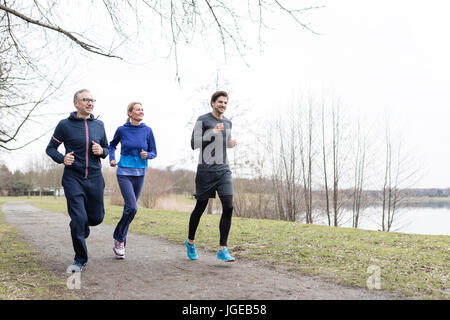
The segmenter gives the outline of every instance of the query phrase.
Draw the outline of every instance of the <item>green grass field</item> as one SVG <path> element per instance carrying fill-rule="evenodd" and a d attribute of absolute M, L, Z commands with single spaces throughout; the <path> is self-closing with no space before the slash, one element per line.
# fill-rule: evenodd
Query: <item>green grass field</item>
<path fill-rule="evenodd" d="M 450 236 L 433 236 L 362 230 L 347 228 L 339 228 L 280 221 L 234 217 L 228 242 L 230 251 L 237 259 L 252 259 L 286 266 L 291 270 L 307 275 L 319 275 L 324 279 L 348 286 L 365 287 L 369 276 L 368 269 L 371 265 L 381 269 L 381 289 L 395 294 L 422 299 L 450 299 L 449 259 L 450 255 Z M 164 238 L 182 245 L 186 237 L 189 218 L 189 213 L 146 209 L 140 209 L 130 227 L 130 231 Z M 220 216 L 203 214 L 196 236 L 196 245 L 216 252 L 219 238 L 218 227 Z M 37 207 L 50 211 L 66 213 L 65 197 L 32 197 L 30 198 L 11 198 L 15 200 L 26 201 Z M 120 218 L 122 207 L 107 205 L 104 223 L 116 224 Z M 10 200 L 5 197 L 0 200 Z"/>

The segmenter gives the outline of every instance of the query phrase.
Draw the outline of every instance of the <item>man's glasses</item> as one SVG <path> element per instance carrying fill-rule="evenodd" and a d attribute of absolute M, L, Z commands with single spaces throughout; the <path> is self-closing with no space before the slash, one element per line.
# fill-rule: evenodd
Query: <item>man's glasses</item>
<path fill-rule="evenodd" d="M 90 102 L 94 104 L 96 101 L 95 99 L 83 98 L 79 100 L 81 100 L 81 101 L 89 103 Z"/>

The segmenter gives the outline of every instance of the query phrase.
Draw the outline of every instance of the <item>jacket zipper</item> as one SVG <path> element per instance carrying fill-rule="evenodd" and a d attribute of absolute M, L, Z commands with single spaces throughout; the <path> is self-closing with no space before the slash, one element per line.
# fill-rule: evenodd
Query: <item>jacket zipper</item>
<path fill-rule="evenodd" d="M 89 134 L 87 121 L 88 120 L 84 119 L 85 123 L 86 137 L 86 150 L 85 157 L 86 155 L 85 166 L 85 179 L 87 179 L 88 175 L 88 167 L 89 157 L 88 159 L 89 153 Z"/>

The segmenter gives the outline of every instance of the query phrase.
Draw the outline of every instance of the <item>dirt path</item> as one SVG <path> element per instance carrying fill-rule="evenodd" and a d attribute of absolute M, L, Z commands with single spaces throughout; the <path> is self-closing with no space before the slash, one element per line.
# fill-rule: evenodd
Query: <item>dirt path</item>
<path fill-rule="evenodd" d="M 77 290 L 84 299 L 163 299 L 184 300 L 207 299 L 230 300 L 253 299 L 370 299 L 396 299 L 384 292 L 340 286 L 311 277 L 299 276 L 293 273 L 284 271 L 282 267 L 265 266 L 241 260 L 234 263 L 224 263 L 215 258 L 215 253 L 199 250 L 199 261 L 190 261 L 186 256 L 184 240 L 181 236 L 181 244 L 174 244 L 155 237 L 130 233 L 127 238 L 127 258 L 123 260 L 114 260 L 112 250 L 112 237 L 114 226 L 106 224 L 92 228 L 87 243 L 89 254 L 89 261 L 81 275 L 81 289 Z M 74 255 L 69 231 L 69 217 L 63 214 L 44 211 L 22 202 L 8 202 L 3 204 L 3 211 L 7 222 L 17 227 L 27 241 L 35 248 L 41 251 L 49 269 L 61 275 L 61 279 L 66 280 L 69 276 L 64 272 L 73 259 Z"/>

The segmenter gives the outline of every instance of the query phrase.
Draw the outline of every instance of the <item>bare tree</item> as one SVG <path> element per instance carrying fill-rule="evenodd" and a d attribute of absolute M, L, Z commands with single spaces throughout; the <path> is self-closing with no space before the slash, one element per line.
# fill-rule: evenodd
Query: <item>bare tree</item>
<path fill-rule="evenodd" d="M 246 139 L 242 145 L 239 141 L 239 151 L 233 153 L 233 165 L 236 176 L 233 181 L 235 195 L 233 199 L 236 216 L 258 218 L 278 219 L 277 211 L 275 207 L 275 195 L 270 178 L 270 156 L 268 152 L 270 139 L 266 132 L 266 128 L 271 126 L 266 124 L 267 121 L 260 121 L 252 115 L 252 122 L 258 124 L 254 130 L 247 126 L 237 137 L 241 137 Z"/>
<path fill-rule="evenodd" d="M 296 221 L 305 219 L 306 223 L 312 223 L 312 177 L 313 151 L 313 131 L 312 104 L 305 115 L 302 112 L 303 104 L 300 102 L 288 110 L 286 118 L 279 117 L 278 119 L 272 121 L 271 128 L 268 134 L 268 149 L 267 153 L 271 156 L 271 177 L 279 219 L 290 221 Z M 306 130 L 304 123 L 306 123 Z"/>
<path fill-rule="evenodd" d="M 282 220 L 287 220 L 286 209 L 287 211 L 286 205 L 284 201 L 284 186 L 282 172 L 280 165 L 279 157 L 280 149 L 278 142 L 277 135 L 281 129 L 281 120 L 277 119 L 272 122 L 269 127 L 266 138 L 267 140 L 266 146 L 267 150 L 267 154 L 270 156 L 271 178 L 272 185 L 273 191 L 275 195 L 275 206 L 277 214 L 277 219 Z"/>
<path fill-rule="evenodd" d="M 400 211 L 405 204 L 405 200 L 408 194 L 407 191 L 411 184 L 417 176 L 419 169 L 413 165 L 409 155 L 403 150 L 401 136 L 397 134 L 398 140 L 394 142 L 388 120 L 386 118 L 385 137 L 385 151 L 384 174 L 384 178 L 382 190 L 382 201 L 381 224 L 382 231 L 391 231 L 394 225 L 394 222 L 398 220 Z"/>
<path fill-rule="evenodd" d="M 331 226 L 330 200 L 329 193 L 328 181 L 327 164 L 327 160 L 326 162 L 327 156 L 326 146 L 325 129 L 325 104 L 322 100 L 321 109 L 321 116 L 322 138 L 322 148 L 323 170 L 323 177 L 325 193 L 325 205 L 326 213 L 328 221 L 328 225 Z"/>
<path fill-rule="evenodd" d="M 297 167 L 298 137 L 298 128 L 296 127 L 295 118 L 293 117 L 287 120 L 278 119 L 275 124 L 274 128 L 277 133 L 277 141 L 273 166 L 274 174 L 272 178 L 276 187 L 275 191 L 279 197 L 278 201 L 282 202 L 278 205 L 283 210 L 279 212 L 282 216 L 282 220 L 292 221 L 296 221 L 299 210 L 299 205 L 297 201 L 299 197 L 299 177 L 300 173 Z"/>
<path fill-rule="evenodd" d="M 282 164 L 284 181 L 285 187 L 286 205 L 287 221 L 296 221 L 297 205 L 297 198 L 298 184 L 296 162 L 296 151 L 297 147 L 296 143 L 297 129 L 294 122 L 296 120 L 292 119 L 291 120 L 285 132 L 280 124 L 279 136 L 280 142 L 280 159 Z"/>
<path fill-rule="evenodd" d="M 300 148 L 300 157 L 303 186 L 305 213 L 306 223 L 313 224 L 313 201 L 312 197 L 313 193 L 312 178 L 312 165 L 314 161 L 313 140 L 313 122 L 314 124 L 313 115 L 313 102 L 310 97 L 308 104 L 308 108 L 306 116 L 306 120 L 302 118 L 302 112 L 298 111 L 299 116 L 297 126 L 300 130 L 298 139 L 298 143 Z M 303 123 L 306 123 L 306 130 L 303 129 Z M 302 109 L 300 105 L 299 107 L 300 111 Z"/>
<path fill-rule="evenodd" d="M 366 138 L 365 134 L 361 130 L 360 122 L 359 119 L 357 125 L 356 142 L 357 144 L 355 152 L 354 173 L 353 197 L 352 206 L 352 210 L 353 214 L 352 225 L 353 228 L 358 228 L 359 223 L 361 214 L 364 209 L 364 192 L 363 194 L 365 178 L 366 156 Z"/>
<path fill-rule="evenodd" d="M 11 13 L 2 8 L 6 6 L 0 3 L 0 115 L 1 119 L 0 126 L 0 150 L 12 151 L 23 147 L 47 133 L 45 129 L 35 136 L 26 133 L 28 124 L 38 125 L 42 128 L 47 128 L 41 114 L 37 117 L 37 111 L 51 99 L 55 99 L 60 88 L 66 76 L 61 74 L 60 70 L 55 70 L 49 67 L 53 59 L 46 60 L 42 55 L 46 56 L 45 51 L 52 50 L 55 46 L 41 44 L 28 33 L 29 29 L 17 22 L 15 18 L 15 10 Z M 52 42 L 48 38 L 45 42 Z"/>
<path fill-rule="evenodd" d="M 333 163 L 332 167 L 333 171 L 333 195 L 332 199 L 333 211 L 333 225 L 338 227 L 339 223 L 339 219 L 341 215 L 341 208 L 339 183 L 341 176 L 340 168 L 341 170 L 340 159 L 340 142 L 341 138 L 340 125 L 340 120 L 339 105 L 337 106 L 333 105 L 332 112 L 332 157 Z"/>
<path fill-rule="evenodd" d="M 155 208 L 158 199 L 161 197 L 170 193 L 172 184 L 169 178 L 163 172 L 154 170 L 147 176 L 145 180 L 140 197 L 140 203 L 146 208 Z"/>
<path fill-rule="evenodd" d="M 132 43 L 137 43 L 136 48 L 141 48 L 143 43 L 150 43 L 153 47 L 166 48 L 166 55 L 174 58 L 176 79 L 181 80 L 180 65 L 180 49 L 202 39 L 209 52 L 220 44 L 225 59 L 232 52 L 237 52 L 244 60 L 251 39 L 257 39 L 261 42 L 261 30 L 266 28 L 266 19 L 274 12 L 291 18 L 302 29 L 315 33 L 305 21 L 305 11 L 320 7 L 296 8 L 289 8 L 280 1 L 267 0 L 249 1 L 245 4 L 240 1 L 209 0 L 175 1 L 144 0 L 128 1 L 105 0 L 96 2 L 78 1 L 63 2 L 55 0 L 39 1 L 1 0 L 0 5 L 0 114 L 1 118 L 0 137 L 0 148 L 11 150 L 19 148 L 40 137 L 28 138 L 25 143 L 19 143 L 11 147 L 11 143 L 18 142 L 24 127 L 43 104 L 58 91 L 73 65 L 62 60 L 57 66 L 55 62 L 85 53 L 110 58 L 130 58 L 129 53 L 132 49 Z M 244 35 L 243 25 L 257 26 L 258 36 Z"/>
<path fill-rule="evenodd" d="M 0 162 L 0 195 L 3 196 L 7 196 L 11 189 L 12 185 L 12 173 L 11 173 L 6 165 Z"/>
<path fill-rule="evenodd" d="M 332 226 L 339 226 L 349 221 L 343 221 L 345 211 L 344 206 L 348 204 L 351 196 L 348 192 L 344 192 L 344 186 L 350 186 L 352 181 L 351 174 L 349 157 L 354 146 L 354 139 L 350 139 L 351 127 L 348 121 L 349 112 L 347 108 L 343 108 L 339 99 L 335 99 L 331 104 L 330 144 L 331 142 L 329 159 L 331 159 L 332 183 L 331 202 L 332 206 Z"/>

